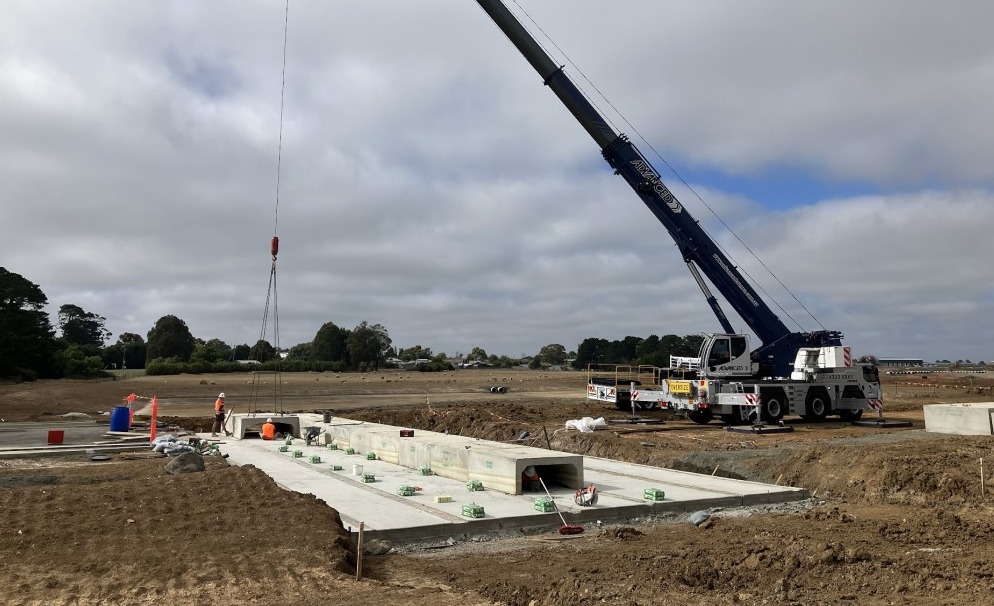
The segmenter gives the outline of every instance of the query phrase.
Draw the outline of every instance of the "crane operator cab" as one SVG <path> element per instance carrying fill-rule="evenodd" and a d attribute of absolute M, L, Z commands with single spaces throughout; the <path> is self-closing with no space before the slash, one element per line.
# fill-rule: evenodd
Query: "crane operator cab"
<path fill-rule="evenodd" d="M 711 377 L 734 376 L 752 376 L 758 372 L 758 364 L 751 361 L 748 335 L 730 334 L 710 334 L 705 336 L 700 352 L 700 358 L 707 375 Z"/>

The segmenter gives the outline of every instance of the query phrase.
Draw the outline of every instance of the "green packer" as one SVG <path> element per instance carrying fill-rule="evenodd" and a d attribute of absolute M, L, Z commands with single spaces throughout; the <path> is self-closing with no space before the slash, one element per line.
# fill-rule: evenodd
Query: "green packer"
<path fill-rule="evenodd" d="M 330 450 L 338 450 L 338 445 L 334 443 L 328 443 L 327 445 L 327 449 Z"/>
<path fill-rule="evenodd" d="M 350 447 L 345 450 L 345 454 L 348 455 L 352 455 L 356 454 L 356 453 L 355 449 Z"/>
<path fill-rule="evenodd" d="M 363 473 L 361 477 L 361 482 L 366 483 L 371 483 L 375 482 L 375 475 L 371 473 Z"/>
<path fill-rule="evenodd" d="M 317 455 L 311 455 L 309 459 L 310 463 L 314 464 L 318 464 L 321 463 L 321 457 Z"/>
<path fill-rule="evenodd" d="M 278 447 L 278 451 L 281 452 L 288 452 L 289 450 L 289 446 L 285 445 L 282 445 Z"/>
<path fill-rule="evenodd" d="M 292 454 L 293 458 L 302 458 L 303 456 L 303 451 L 299 450 L 295 450 Z"/>
<path fill-rule="evenodd" d="M 414 486 L 403 485 L 398 488 L 397 493 L 400 496 L 404 496 L 406 497 L 411 496 L 415 496 L 416 490 Z"/>
<path fill-rule="evenodd" d="M 648 488 L 643 490 L 643 495 L 644 499 L 655 501 L 663 501 L 665 496 L 665 492 L 663 490 L 655 488 Z"/>
<path fill-rule="evenodd" d="M 377 456 L 375 452 L 367 452 L 364 457 L 368 460 L 376 460 Z"/>
<path fill-rule="evenodd" d="M 475 480 L 470 480 L 466 482 L 466 486 L 469 491 L 483 491 L 484 489 L 482 481 L 473 479 Z"/>
<path fill-rule="evenodd" d="M 331 468 L 334 471 L 341 471 L 343 470 L 343 466 L 339 465 L 332 465 Z"/>
<path fill-rule="evenodd" d="M 554 501 L 546 497 L 538 499 L 534 502 L 534 506 L 535 510 L 542 512 L 551 512 L 556 511 L 556 507 Z"/>
<path fill-rule="evenodd" d="M 485 517 L 484 507 L 474 503 L 462 504 L 462 515 L 466 517 L 475 518 L 481 518 Z"/>
<path fill-rule="evenodd" d="M 433 471 L 428 467 L 422 467 L 418 469 L 418 474 L 422 476 L 429 476 L 433 475 Z"/>

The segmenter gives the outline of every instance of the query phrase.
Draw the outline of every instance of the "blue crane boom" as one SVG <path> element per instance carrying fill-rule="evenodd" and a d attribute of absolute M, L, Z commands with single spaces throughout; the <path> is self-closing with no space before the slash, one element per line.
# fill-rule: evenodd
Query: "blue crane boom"
<path fill-rule="evenodd" d="M 625 135 L 616 133 L 566 74 L 548 55 L 500 0 L 477 0 L 477 2 L 509 39 L 597 144 L 607 162 L 628 184 L 670 234 L 725 332 L 735 333 L 727 317 L 701 277 L 702 272 L 763 344 L 750 355 L 758 365 L 763 376 L 785 376 L 789 374 L 798 348 L 841 345 L 842 334 L 837 331 L 791 332 L 667 187 L 654 167 Z"/>

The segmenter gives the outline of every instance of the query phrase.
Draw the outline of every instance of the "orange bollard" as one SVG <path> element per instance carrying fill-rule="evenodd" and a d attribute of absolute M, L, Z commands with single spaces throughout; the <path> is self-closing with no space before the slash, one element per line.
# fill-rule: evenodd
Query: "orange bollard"
<path fill-rule="evenodd" d="M 154 395 L 151 399 L 151 411 L 150 434 L 150 443 L 153 443 L 156 437 L 156 421 L 158 409 L 158 401 L 157 396 Z"/>

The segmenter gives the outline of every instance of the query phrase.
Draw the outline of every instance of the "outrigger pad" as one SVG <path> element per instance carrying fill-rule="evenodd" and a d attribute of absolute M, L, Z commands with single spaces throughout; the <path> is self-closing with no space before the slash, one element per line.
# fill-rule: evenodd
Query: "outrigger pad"
<path fill-rule="evenodd" d="M 910 427 L 913 425 L 910 421 L 891 421 L 884 419 L 883 415 L 882 408 L 876 408 L 876 418 L 870 419 L 855 420 L 851 423 L 856 426 L 866 427 L 885 428 Z"/>
<path fill-rule="evenodd" d="M 913 423 L 909 421 L 893 421 L 881 419 L 877 419 L 873 420 L 863 420 L 855 421 L 851 424 L 858 426 L 866 427 L 885 428 L 912 427 Z"/>
<path fill-rule="evenodd" d="M 725 431 L 729 431 L 743 433 L 762 434 L 785 433 L 789 433 L 794 431 L 793 426 L 767 425 L 747 425 L 745 426 L 727 426 Z"/>

